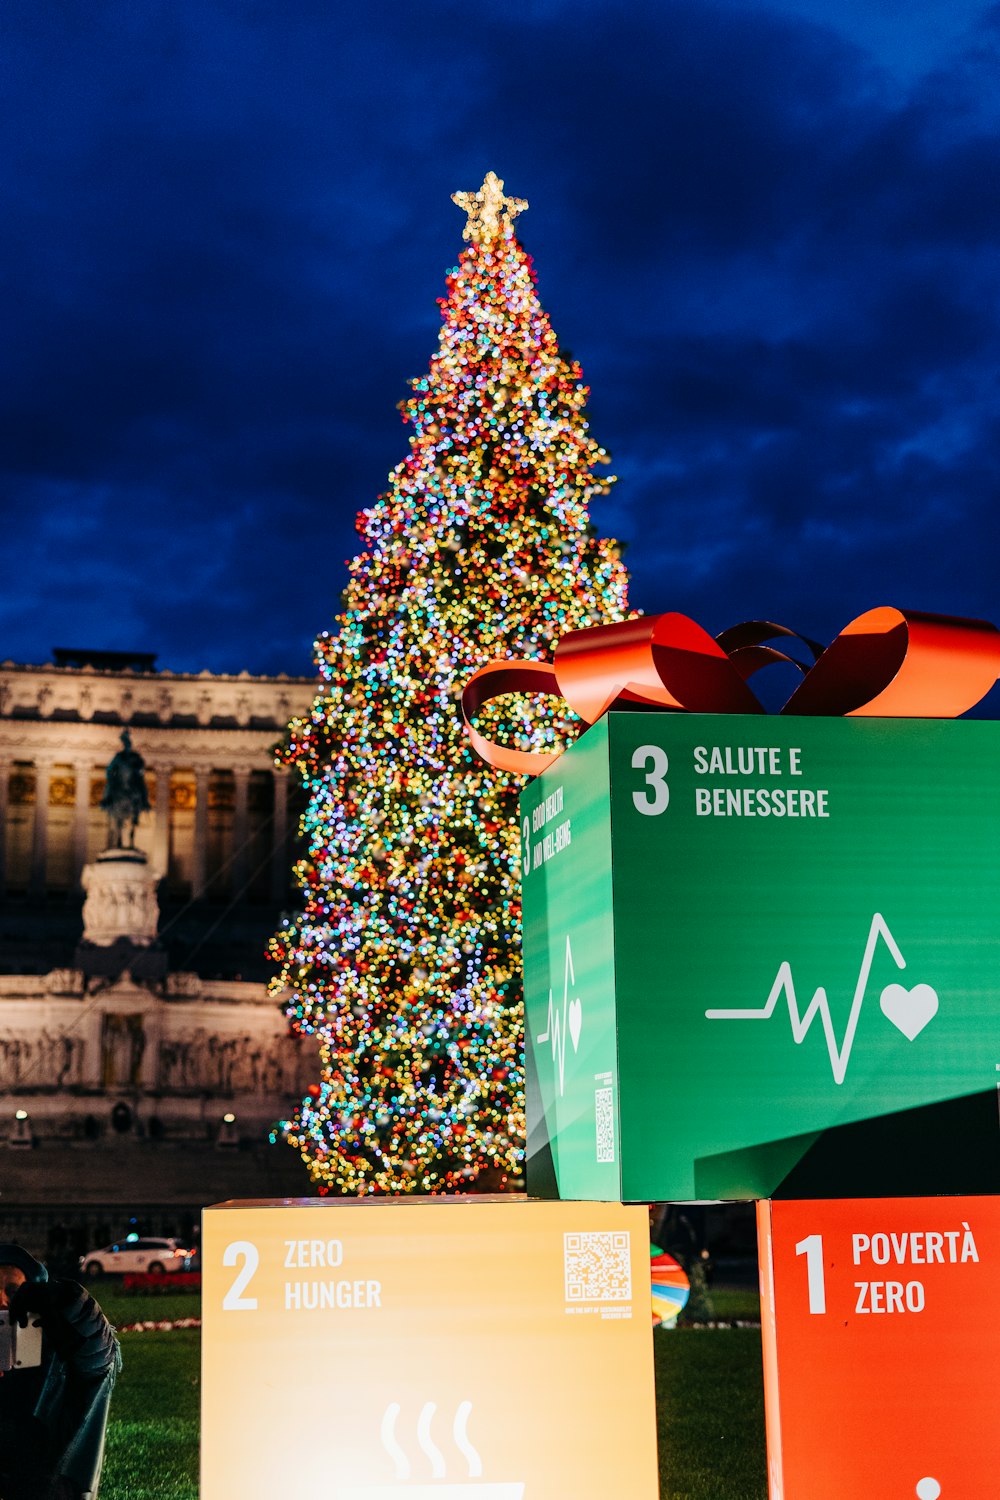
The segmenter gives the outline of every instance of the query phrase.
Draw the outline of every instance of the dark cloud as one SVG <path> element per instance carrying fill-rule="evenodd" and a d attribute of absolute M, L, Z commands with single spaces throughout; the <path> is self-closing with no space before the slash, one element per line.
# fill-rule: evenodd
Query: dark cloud
<path fill-rule="evenodd" d="M 620 483 L 594 510 L 600 524 L 629 542 L 637 605 L 686 609 L 715 628 L 761 613 L 823 635 L 878 601 L 996 618 L 998 240 L 997 9 L 969 7 L 943 51 L 870 23 L 863 7 L 790 0 L 779 10 L 734 0 L 637 7 L 563 0 L 387 3 L 368 13 L 317 3 L 92 4 L 83 11 L 14 1 L 6 16 L 3 77 L 6 153 L 0 173 L 8 231 L 0 255 L 6 329 L 0 357 L 0 497 L 16 569 L 0 604 L 0 655 L 39 661 L 56 641 L 152 649 L 171 667 L 307 671 L 310 639 L 333 622 L 358 509 L 372 502 L 406 447 L 395 406 L 433 351 L 445 271 L 460 251 L 461 216 L 448 199 L 493 168 L 532 203 L 522 233 L 538 264 L 542 301 L 591 382 L 593 431 L 612 452 Z"/>

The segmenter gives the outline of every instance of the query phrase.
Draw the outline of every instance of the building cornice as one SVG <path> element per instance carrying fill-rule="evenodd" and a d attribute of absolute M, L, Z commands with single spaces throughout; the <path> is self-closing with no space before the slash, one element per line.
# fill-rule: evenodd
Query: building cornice
<path fill-rule="evenodd" d="M 270 764 L 272 750 L 284 731 L 285 725 L 276 723 L 265 729 L 232 729 L 159 726 L 133 726 L 133 742 L 150 770 L 161 764 L 198 771 L 243 764 L 253 770 Z M 104 765 L 119 747 L 121 729 L 118 725 L 0 719 L 0 758 L 12 761 L 21 759 L 34 762 L 71 763 L 86 761 Z"/>
<path fill-rule="evenodd" d="M 127 725 L 142 734 L 190 730 L 200 735 L 205 731 L 244 732 L 258 736 L 282 732 L 290 719 L 307 711 L 317 691 L 317 678 L 236 674 L 145 672 L 128 669 L 114 671 L 53 665 L 33 666 L 7 662 L 0 665 L 0 726 L 17 725 L 35 734 L 45 727 L 90 726 L 101 734 L 101 743 Z"/>

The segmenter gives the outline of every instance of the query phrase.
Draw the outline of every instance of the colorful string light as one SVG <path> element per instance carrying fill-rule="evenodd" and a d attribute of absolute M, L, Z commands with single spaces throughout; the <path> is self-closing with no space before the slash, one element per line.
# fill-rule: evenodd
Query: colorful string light
<path fill-rule="evenodd" d="M 512 213 L 524 207 L 493 180 L 485 230 L 480 195 L 466 195 L 477 229 L 448 278 L 437 352 L 400 409 L 413 430 L 408 457 L 391 472 L 388 491 L 357 520 L 365 548 L 352 562 L 337 634 L 323 634 L 315 644 L 322 685 L 308 718 L 294 721 L 282 759 L 299 770 L 309 792 L 304 824 L 308 853 L 296 869 L 304 911 L 284 924 L 269 945 L 279 970 L 273 982 L 295 1030 L 320 1039 L 321 1076 L 291 1119 L 275 1129 L 302 1154 L 321 1195 L 500 1189 L 520 1181 L 524 1152 L 522 1017 L 519 950 L 517 777 L 489 771 L 473 756 L 463 736 L 456 700 L 467 677 L 492 656 L 540 656 L 567 630 L 626 616 L 626 574 L 615 543 L 594 537 L 588 503 L 611 482 L 593 473 L 608 457 L 589 435 L 580 367 L 562 354 L 536 293 L 532 263 L 513 233 Z M 572 716 L 539 702 L 522 713 L 516 743 L 553 748 L 572 727 Z M 481 716 L 490 733 L 503 736 L 499 713 Z"/>

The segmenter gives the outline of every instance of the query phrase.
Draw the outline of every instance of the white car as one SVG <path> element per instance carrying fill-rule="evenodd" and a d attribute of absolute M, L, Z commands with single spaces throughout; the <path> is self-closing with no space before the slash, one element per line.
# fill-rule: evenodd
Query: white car
<path fill-rule="evenodd" d="M 130 1236 L 120 1242 L 95 1250 L 80 1258 L 80 1270 L 89 1277 L 134 1272 L 143 1272 L 154 1275 L 189 1269 L 194 1252 L 173 1238 L 158 1238 Z"/>

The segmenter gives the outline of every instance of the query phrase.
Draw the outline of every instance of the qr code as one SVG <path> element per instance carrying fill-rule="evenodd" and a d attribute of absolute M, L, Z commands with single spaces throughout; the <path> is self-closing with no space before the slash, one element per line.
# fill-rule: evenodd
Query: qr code
<path fill-rule="evenodd" d="M 587 1231 L 564 1234 L 564 1255 L 566 1298 L 571 1302 L 611 1302 L 630 1301 L 632 1297 L 630 1235 L 629 1231 Z"/>
<path fill-rule="evenodd" d="M 595 1090 L 596 1141 L 596 1159 L 598 1163 L 613 1163 L 615 1159 L 613 1092 L 612 1087 L 600 1087 Z"/>

